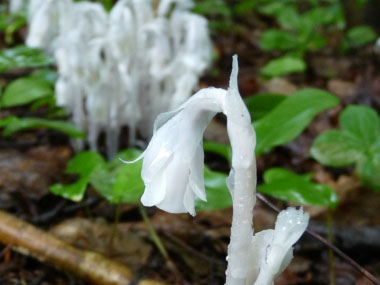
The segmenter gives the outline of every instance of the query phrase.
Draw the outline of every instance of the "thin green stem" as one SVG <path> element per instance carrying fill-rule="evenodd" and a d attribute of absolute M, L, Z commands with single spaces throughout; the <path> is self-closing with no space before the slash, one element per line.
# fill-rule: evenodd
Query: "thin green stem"
<path fill-rule="evenodd" d="M 117 205 L 115 212 L 115 216 L 112 228 L 112 230 L 108 243 L 108 247 L 110 251 L 112 248 L 112 244 L 114 239 L 117 232 L 117 226 L 119 222 L 122 208 L 122 204 L 120 201 Z"/>
<path fill-rule="evenodd" d="M 149 232 L 154 243 L 162 255 L 165 259 L 165 260 L 169 260 L 169 256 L 167 251 L 160 239 L 151 222 L 147 214 L 145 209 L 141 203 L 138 203 L 138 206 L 140 214 L 142 217 L 145 223 L 148 228 Z"/>

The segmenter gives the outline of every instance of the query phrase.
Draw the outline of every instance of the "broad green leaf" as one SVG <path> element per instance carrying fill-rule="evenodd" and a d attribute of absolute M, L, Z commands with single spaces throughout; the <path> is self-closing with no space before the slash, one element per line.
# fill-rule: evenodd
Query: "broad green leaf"
<path fill-rule="evenodd" d="M 221 16 L 226 18 L 231 17 L 231 10 L 223 0 L 205 0 L 203 1 L 197 2 L 193 9 L 192 8 L 193 12 L 204 15 Z"/>
<path fill-rule="evenodd" d="M 344 28 L 344 22 L 342 24 L 342 16 L 344 21 L 344 18 L 343 11 L 340 5 L 338 4 L 339 5 L 319 6 L 314 8 L 308 11 L 303 14 L 303 18 L 307 21 L 311 22 L 315 28 L 320 27 L 318 26 L 326 25 L 331 24 L 329 25 L 335 24 L 340 28 Z"/>
<path fill-rule="evenodd" d="M 268 170 L 264 174 L 264 178 L 265 184 L 259 185 L 258 190 L 263 193 L 267 194 L 276 198 L 290 202 L 306 205 L 323 205 L 334 209 L 338 202 L 338 196 L 329 186 L 311 182 L 311 175 L 298 175 L 289 170 L 281 168 L 273 168 Z"/>
<path fill-rule="evenodd" d="M 138 203 L 144 191 L 145 186 L 141 177 L 142 161 L 141 160 L 132 164 L 124 164 L 117 176 L 112 188 L 112 192 L 113 196 L 111 202 L 136 203 Z"/>
<path fill-rule="evenodd" d="M 230 146 L 228 145 L 223 144 L 214 142 L 206 141 L 203 143 L 204 149 L 205 151 L 212 152 L 220 155 L 226 159 L 227 159 L 230 164 L 231 164 L 232 160 L 232 150 Z"/>
<path fill-rule="evenodd" d="M 49 82 L 45 80 L 40 77 L 34 76 L 30 76 L 14 80 L 9 84 L 0 98 L 0 107 L 12 107 L 27 104 L 36 100 L 43 97 L 48 96 L 53 94 L 53 87 Z"/>
<path fill-rule="evenodd" d="M 380 191 L 380 151 L 378 150 L 377 152 L 373 152 L 366 154 L 368 155 L 363 158 L 363 160 L 358 163 L 357 169 L 360 179 L 365 185 L 374 190 L 379 191 Z"/>
<path fill-rule="evenodd" d="M 235 4 L 233 8 L 234 12 L 238 15 L 241 15 L 249 13 L 254 9 L 257 4 L 257 0 L 245 0 Z"/>
<path fill-rule="evenodd" d="M 90 151 L 83 151 L 79 153 L 76 156 L 71 159 L 67 166 L 66 171 L 69 174 L 79 174 L 82 176 L 89 176 L 93 172 L 96 167 L 100 165 L 104 165 L 105 162 L 104 159 L 99 153 Z"/>
<path fill-rule="evenodd" d="M 331 130 L 323 133 L 314 140 L 311 150 L 310 149 L 311 156 L 321 163 L 325 165 L 336 167 L 340 167 L 347 166 L 356 162 L 363 154 L 365 150 L 362 145 L 360 141 L 346 133 L 338 130 Z"/>
<path fill-rule="evenodd" d="M 135 160 L 142 152 L 136 149 L 127 149 L 117 155 L 115 159 L 110 163 L 110 165 L 118 163 L 118 166 L 121 162 L 121 169 L 117 176 L 112 188 L 112 193 L 113 197 L 111 202 L 138 203 L 142 195 L 145 188 L 144 182 L 141 177 L 142 160 L 129 164 L 123 163 L 120 159 L 127 161 Z"/>
<path fill-rule="evenodd" d="M 60 184 L 56 184 L 50 187 L 51 192 L 57 195 L 59 195 L 67 199 L 78 202 L 78 201 L 82 200 L 88 185 L 90 176 L 95 169 L 105 164 L 103 157 L 99 154 L 95 152 L 86 151 L 78 154 L 69 162 L 67 167 L 66 172 L 70 174 L 79 174 L 80 177 L 75 183 L 67 185 Z"/>
<path fill-rule="evenodd" d="M 32 75 L 33 76 L 39 77 L 48 82 L 54 86 L 54 85 L 58 79 L 59 76 L 57 71 L 47 68 L 41 68 L 43 69 L 38 69 L 33 72 Z"/>
<path fill-rule="evenodd" d="M 263 67 L 262 67 L 260 71 L 263 76 L 268 77 L 277 77 L 282 76 L 286 74 L 294 73 L 298 72 L 302 72 L 306 70 L 306 64 L 303 59 L 297 57 L 287 56 L 283 56 L 270 61 Z"/>
<path fill-rule="evenodd" d="M 282 28 L 296 31 L 301 23 L 300 15 L 299 14 L 295 6 L 290 6 L 290 5 L 284 9 L 278 14 L 278 18 L 277 19 Z"/>
<path fill-rule="evenodd" d="M 282 30 L 273 29 L 269 29 L 264 32 L 261 36 L 259 42 L 260 48 L 264 50 L 265 51 L 278 50 L 285 51 L 290 50 L 296 48 L 299 43 L 296 35 Z"/>
<path fill-rule="evenodd" d="M 0 53 L 0 73 L 12 69 L 22 67 L 38 67 L 45 66 L 49 65 L 53 63 L 53 58 L 45 55 L 42 50 L 31 48 L 24 46 L 18 46 L 16 47 L 2 50 Z"/>
<path fill-rule="evenodd" d="M 269 94 L 260 94 L 251 96 L 245 99 L 245 102 L 250 113 L 252 119 L 255 121 L 260 119 L 270 112 L 273 109 L 284 100 L 287 98 L 285 95 L 276 94 L 272 94 L 268 93 Z"/>
<path fill-rule="evenodd" d="M 297 177 L 297 178 L 305 180 L 306 182 L 310 182 L 313 177 L 313 173 L 300 174 L 296 174 L 289 170 L 282 168 L 272 168 L 268 170 L 267 170 L 264 175 L 264 179 L 266 183 L 272 183 L 276 181 L 286 179 L 290 177 L 288 176 L 294 175 L 298 176 Z"/>
<path fill-rule="evenodd" d="M 280 14 L 289 4 L 284 1 L 266 1 L 266 3 L 260 3 L 258 7 L 259 12 L 266 15 L 271 16 L 275 16 Z"/>
<path fill-rule="evenodd" d="M 211 170 L 205 166 L 204 170 L 205 180 L 205 185 L 207 197 L 207 202 L 197 199 L 196 199 L 195 203 L 195 207 L 197 211 L 201 211 L 219 209 L 226 208 L 232 206 L 232 201 L 230 193 L 226 185 L 226 181 L 227 175 L 223 173 Z"/>
<path fill-rule="evenodd" d="M 137 203 L 143 193 L 145 187 L 141 177 L 142 160 L 136 162 L 131 164 L 126 164 L 121 161 L 122 160 L 130 161 L 136 159 L 141 153 L 141 151 L 136 149 L 131 148 L 118 153 L 115 158 L 106 165 L 104 165 L 96 169 L 92 174 L 89 181 L 100 194 L 112 203 Z"/>
<path fill-rule="evenodd" d="M 341 128 L 346 132 L 350 134 L 359 141 L 361 141 L 363 148 L 369 148 L 373 144 L 377 142 L 380 138 L 380 125 L 379 118 L 376 112 L 371 108 L 366 106 L 354 105 L 349 105 L 340 115 L 339 120 Z"/>
<path fill-rule="evenodd" d="M 346 35 L 346 39 L 347 47 L 350 48 L 354 48 L 366 45 L 367 44 L 372 43 L 376 40 L 378 36 L 374 30 L 371 27 L 367 26 L 357 26 L 352 28 L 348 31 Z"/>
<path fill-rule="evenodd" d="M 337 98 L 331 94 L 322 90 L 309 88 L 311 89 L 303 89 L 286 98 L 284 101 L 279 104 L 270 112 L 266 116 L 254 123 L 257 138 L 256 155 L 260 155 L 263 151 L 268 150 L 276 146 L 290 142 L 300 134 L 315 116 L 318 113 L 334 106 L 339 102 Z"/>
<path fill-rule="evenodd" d="M 56 130 L 75 138 L 82 138 L 85 136 L 84 133 L 79 130 L 72 124 L 66 121 L 50 120 L 39 118 L 19 118 L 11 116 L 0 120 L 0 126 L 4 127 L 3 136 L 6 137 L 12 135 L 13 133 L 27 129 L 36 128 L 46 128 Z"/>

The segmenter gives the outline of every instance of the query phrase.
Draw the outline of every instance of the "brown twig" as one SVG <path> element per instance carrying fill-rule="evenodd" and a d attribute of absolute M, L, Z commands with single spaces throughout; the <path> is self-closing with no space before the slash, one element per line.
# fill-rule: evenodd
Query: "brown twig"
<path fill-rule="evenodd" d="M 367 278 L 375 284 L 380 285 L 380 281 L 374 276 L 364 268 L 347 255 L 334 245 L 324 238 L 318 234 L 308 228 L 306 231 L 309 235 L 318 240 L 333 251 L 334 251 L 334 253 L 340 257 L 365 276 Z M 269 207 L 273 210 L 278 213 L 280 212 L 280 209 L 277 207 L 272 203 L 263 195 L 259 193 L 256 193 L 256 196 Z"/>
<path fill-rule="evenodd" d="M 132 284 L 133 277 L 132 270 L 121 264 L 106 258 L 99 253 L 78 249 L 48 233 L 38 229 L 34 226 L 6 212 L 0 211 L 0 242 L 6 245 L 11 245 L 13 249 L 27 255 L 32 256 L 43 262 L 54 266 L 64 271 L 70 272 L 80 278 L 88 281 L 92 284 L 105 285 L 125 285 Z M 152 281 L 146 280 L 139 283 L 144 282 L 149 282 L 145 284 L 164 284 L 157 281 Z"/>

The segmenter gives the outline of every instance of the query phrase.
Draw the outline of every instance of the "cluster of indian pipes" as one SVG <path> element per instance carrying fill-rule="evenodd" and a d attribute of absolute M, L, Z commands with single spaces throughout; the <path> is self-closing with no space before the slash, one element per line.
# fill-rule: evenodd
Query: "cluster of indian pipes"
<path fill-rule="evenodd" d="M 155 206 L 172 213 L 188 213 L 195 215 L 194 199 L 206 200 L 203 169 L 204 165 L 203 140 L 203 133 L 212 118 L 219 112 L 223 112 L 227 118 L 227 129 L 233 152 L 231 173 L 226 181 L 231 194 L 233 203 L 233 214 L 230 244 L 228 250 L 226 280 L 226 285 L 268 285 L 273 284 L 274 280 L 287 266 L 291 260 L 293 251 L 292 245 L 298 240 L 307 227 L 309 215 L 301 209 L 289 208 L 283 211 L 278 215 L 274 230 L 264 230 L 254 235 L 252 223 L 253 211 L 256 199 L 256 164 L 254 151 L 256 142 L 256 138 L 249 113 L 238 91 L 237 78 L 238 68 L 236 55 L 234 56 L 230 85 L 228 90 L 212 88 L 203 89 L 194 95 L 173 112 L 163 113 L 157 117 L 154 127 L 154 134 L 146 150 L 142 155 L 143 159 L 142 177 L 146 187 L 141 200 L 145 206 Z"/>
<path fill-rule="evenodd" d="M 129 126 L 129 143 L 134 144 L 136 129 L 145 137 L 149 138 L 152 131 L 151 127 L 156 116 L 176 107 L 187 99 L 198 84 L 198 78 L 209 65 L 211 57 L 211 43 L 208 32 L 206 19 L 189 11 L 193 4 L 192 0 L 119 0 L 108 14 L 101 4 L 84 1 L 76 2 L 69 0 L 30 0 L 28 15 L 29 23 L 29 30 L 26 44 L 31 47 L 41 48 L 55 57 L 59 73 L 56 89 L 57 104 L 66 107 L 72 114 L 74 123 L 81 129 L 88 133 L 87 138 L 90 148 L 96 152 L 99 133 L 105 131 L 108 157 L 112 157 L 118 149 L 118 137 L 122 126 Z"/>

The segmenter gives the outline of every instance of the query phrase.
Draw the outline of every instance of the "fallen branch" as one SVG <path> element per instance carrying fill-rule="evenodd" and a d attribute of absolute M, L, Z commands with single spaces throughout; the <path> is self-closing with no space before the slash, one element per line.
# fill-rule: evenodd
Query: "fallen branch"
<path fill-rule="evenodd" d="M 106 258 L 102 255 L 98 253 L 76 248 L 61 240 L 51 234 L 38 229 L 34 226 L 14 216 L 0 210 L 0 242 L 6 245 L 11 245 L 13 249 L 23 254 L 34 257 L 44 263 L 52 265 L 59 269 L 73 274 L 82 279 L 98 285 L 127 285 L 132 283 L 133 277 L 132 270 L 125 266 L 119 263 Z M 144 280 L 140 281 L 139 285 L 145 284 L 149 284 L 164 285 L 157 281 Z"/>

